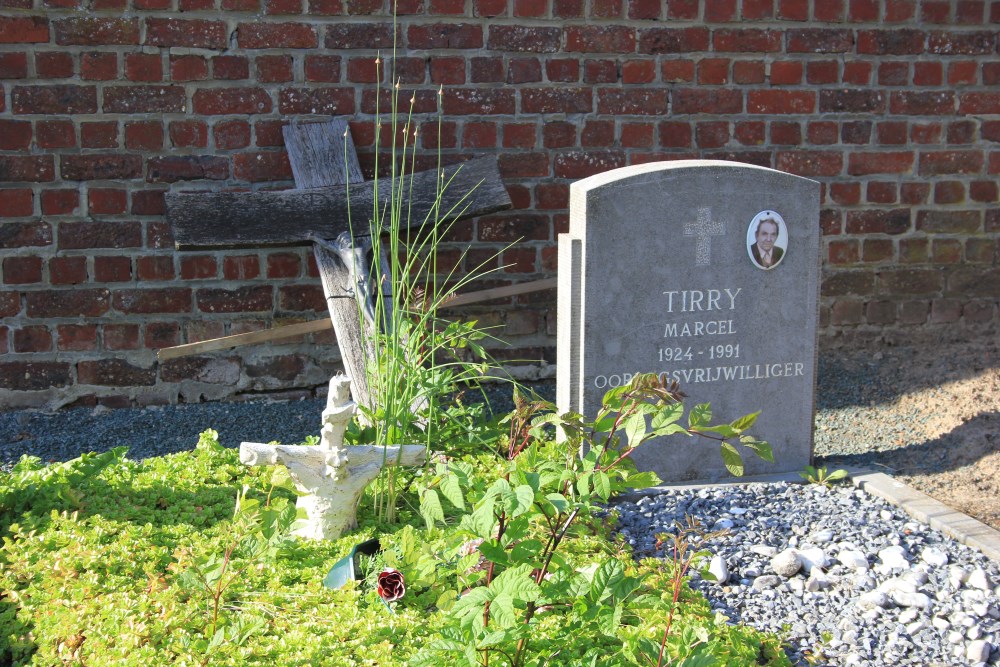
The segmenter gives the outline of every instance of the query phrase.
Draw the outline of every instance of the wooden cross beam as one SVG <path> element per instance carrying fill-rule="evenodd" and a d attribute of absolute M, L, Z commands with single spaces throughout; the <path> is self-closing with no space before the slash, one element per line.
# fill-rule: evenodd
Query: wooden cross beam
<path fill-rule="evenodd" d="M 171 193 L 166 196 L 168 222 L 173 226 L 176 247 L 180 249 L 196 247 L 237 248 L 312 243 L 345 370 L 352 379 L 351 390 L 356 403 L 367 408 L 373 407 L 364 369 L 364 360 L 372 356 L 370 324 L 358 312 L 370 295 L 364 257 L 358 255 L 362 243 L 350 239 L 350 214 L 366 221 L 358 227 L 368 233 L 368 216 L 388 205 L 394 193 L 405 193 L 408 216 L 403 226 L 414 228 L 434 219 L 453 220 L 485 214 L 510 207 L 511 202 L 500 177 L 495 158 L 484 158 L 444 168 L 440 178 L 437 171 L 420 172 L 394 180 L 379 179 L 377 193 L 373 183 L 364 183 L 346 121 L 338 119 L 323 123 L 292 124 L 282 129 L 297 189 L 292 191 L 247 193 Z M 439 178 L 447 185 L 442 194 Z"/>

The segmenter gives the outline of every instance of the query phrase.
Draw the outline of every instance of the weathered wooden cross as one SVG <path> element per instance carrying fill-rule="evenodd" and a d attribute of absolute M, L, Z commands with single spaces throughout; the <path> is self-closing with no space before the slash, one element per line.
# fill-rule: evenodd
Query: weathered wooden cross
<path fill-rule="evenodd" d="M 433 218 L 434 211 L 451 212 L 455 218 L 483 215 L 510 207 L 511 202 L 499 174 L 495 158 L 482 158 L 443 168 L 441 175 L 435 169 L 404 176 L 405 183 L 381 178 L 377 191 L 372 183 L 365 183 L 346 121 L 337 119 L 326 122 L 287 125 L 283 131 L 296 186 L 296 190 L 247 193 L 171 193 L 166 196 L 167 214 L 178 249 L 283 246 L 312 243 L 343 363 L 351 381 L 354 402 L 367 408 L 373 408 L 363 362 L 371 353 L 372 337 L 366 328 L 374 324 L 359 315 L 371 298 L 366 252 L 371 246 L 370 237 L 355 230 L 353 239 L 350 232 L 350 213 L 363 216 L 362 231 L 368 231 L 367 216 L 385 207 L 393 191 L 407 194 L 409 215 L 403 224 L 416 227 Z M 441 194 L 439 178 L 450 185 Z"/>

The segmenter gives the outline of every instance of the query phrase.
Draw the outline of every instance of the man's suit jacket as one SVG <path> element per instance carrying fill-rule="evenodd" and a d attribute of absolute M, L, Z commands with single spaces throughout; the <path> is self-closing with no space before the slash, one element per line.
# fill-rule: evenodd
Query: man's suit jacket
<path fill-rule="evenodd" d="M 771 267 L 764 267 L 766 268 L 772 268 L 780 262 L 783 256 L 783 250 L 776 246 L 772 246 L 772 263 Z M 763 267 L 762 257 L 757 243 L 755 243 L 751 246 L 751 250 L 754 260 L 758 265 Z"/>

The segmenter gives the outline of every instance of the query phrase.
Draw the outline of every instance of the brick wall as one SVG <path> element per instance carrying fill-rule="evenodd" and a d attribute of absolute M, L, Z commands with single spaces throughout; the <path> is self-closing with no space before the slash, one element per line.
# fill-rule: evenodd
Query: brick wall
<path fill-rule="evenodd" d="M 999 0 L 399 0 L 396 69 L 404 87 L 415 89 L 426 147 L 440 142 L 447 159 L 496 153 L 516 210 L 461 224 L 452 241 L 476 243 L 470 263 L 515 240 L 499 261 L 510 266 L 492 284 L 551 276 L 555 270 L 555 237 L 566 227 L 568 184 L 597 171 L 654 160 L 701 157 L 741 160 L 815 178 L 823 183 L 824 276 L 821 321 L 825 341 L 861 334 L 897 337 L 996 334 L 1000 288 L 1000 93 Z M 289 118 L 331 115 L 353 116 L 355 141 L 362 153 L 371 148 L 377 50 L 391 51 L 394 33 L 381 0 L 0 0 L 0 405 L 152 403 L 271 391 L 292 395 L 324 383 L 336 357 L 331 334 L 157 364 L 154 349 L 314 317 L 325 309 L 307 249 L 176 253 L 164 217 L 163 195 L 168 189 L 290 188 L 292 177 L 279 130 Z M 515 344 L 506 357 L 554 359 L 554 293 L 549 291 L 471 309 Z M 439 137 L 433 117 L 442 85 L 443 126 Z"/>

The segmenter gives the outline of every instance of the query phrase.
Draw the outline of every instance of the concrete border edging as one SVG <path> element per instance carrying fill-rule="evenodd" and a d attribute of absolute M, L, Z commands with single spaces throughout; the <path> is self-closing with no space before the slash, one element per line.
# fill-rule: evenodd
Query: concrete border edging
<path fill-rule="evenodd" d="M 914 519 L 921 522 L 961 543 L 978 550 L 991 559 L 1000 562 L 1000 531 L 956 510 L 886 474 L 868 469 L 849 469 L 848 473 L 854 486 L 901 509 Z M 757 483 L 807 483 L 797 472 L 740 478 L 733 478 L 719 482 L 694 482 L 683 484 L 657 486 L 613 498 L 612 502 L 629 501 L 670 490 L 676 491 Z"/>

